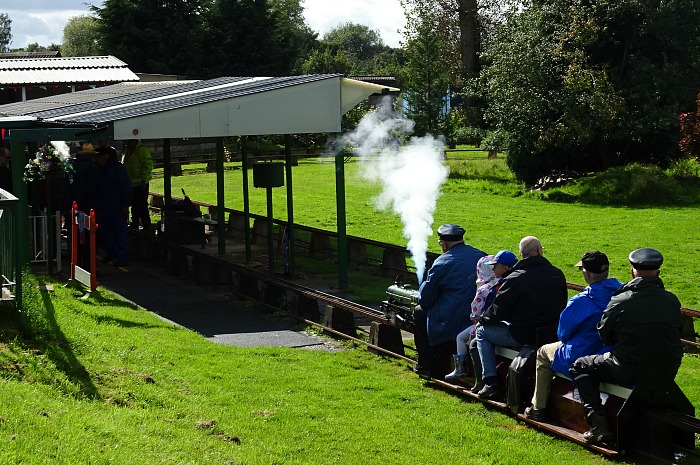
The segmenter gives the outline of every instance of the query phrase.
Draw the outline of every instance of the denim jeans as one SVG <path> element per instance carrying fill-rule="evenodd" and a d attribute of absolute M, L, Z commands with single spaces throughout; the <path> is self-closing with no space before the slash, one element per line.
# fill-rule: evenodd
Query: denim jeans
<path fill-rule="evenodd" d="M 483 372 L 483 379 L 497 376 L 495 346 L 514 347 L 519 347 L 522 345 L 510 336 L 509 325 L 504 322 L 500 322 L 494 325 L 478 326 L 476 333 L 476 339 Z"/>
<path fill-rule="evenodd" d="M 468 350 L 469 343 L 472 338 L 472 333 L 474 329 L 474 325 L 471 325 L 458 334 L 456 338 L 457 352 L 460 355 L 467 354 Z"/>

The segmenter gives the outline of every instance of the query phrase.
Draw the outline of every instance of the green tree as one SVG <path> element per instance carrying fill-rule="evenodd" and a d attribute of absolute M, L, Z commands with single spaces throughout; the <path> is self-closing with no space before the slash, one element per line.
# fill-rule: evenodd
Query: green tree
<path fill-rule="evenodd" d="M 499 29 L 484 55 L 487 64 L 482 73 L 485 92 L 490 103 L 486 113 L 487 119 L 510 134 L 508 163 L 518 178 L 530 183 L 551 170 L 566 168 L 587 171 L 633 162 L 663 162 L 678 157 L 678 114 L 686 108 L 692 108 L 700 74 L 700 6 L 694 0 L 670 0 L 662 4 L 651 0 L 546 0 L 539 0 L 515 15 Z"/>
<path fill-rule="evenodd" d="M 70 17 L 64 29 L 62 45 L 61 46 L 61 55 L 66 57 L 73 56 L 91 56 L 100 55 L 98 23 L 94 17 L 85 15 Z"/>
<path fill-rule="evenodd" d="M 475 125 L 480 122 L 483 103 L 479 101 L 475 89 L 481 68 L 481 56 L 483 44 L 487 41 L 493 24 L 508 11 L 520 8 L 521 0 L 401 0 L 407 22 L 405 34 L 408 39 L 415 37 L 428 21 L 434 32 L 444 43 L 442 59 L 449 74 L 450 86 L 454 89 L 461 89 L 461 109 L 466 121 L 469 125 Z"/>
<path fill-rule="evenodd" d="M 11 24 L 12 22 L 7 13 L 0 13 L 0 52 L 9 52 L 9 46 L 12 41 Z"/>
<path fill-rule="evenodd" d="M 428 133 L 437 134 L 444 131 L 445 115 L 445 98 L 449 85 L 449 74 L 442 60 L 445 44 L 436 33 L 431 22 L 426 22 L 423 26 L 418 28 L 416 36 L 408 41 L 407 50 L 408 63 L 404 69 L 402 88 L 405 92 L 405 97 L 407 105 L 406 112 L 407 116 L 415 122 L 414 134 L 422 136 Z"/>
<path fill-rule="evenodd" d="M 350 22 L 340 24 L 323 35 L 323 41 L 332 44 L 336 44 L 341 47 L 344 51 L 354 57 L 355 61 L 369 61 L 386 47 L 377 29 L 373 30 L 364 25 Z"/>
<path fill-rule="evenodd" d="M 298 70 L 304 73 L 335 72 L 350 75 L 396 75 L 401 67 L 404 60 L 401 49 L 393 49 L 384 44 L 378 31 L 361 24 L 347 22 L 341 24 L 324 34 L 323 38 L 314 45 L 313 49 L 302 63 Z"/>
<path fill-rule="evenodd" d="M 128 63 L 131 69 L 139 72 L 186 75 L 197 77 L 203 60 L 210 55 L 205 53 L 200 44 L 203 33 L 204 0 L 106 0 L 101 8 L 93 6 L 91 8 L 98 22 L 99 46 L 102 52 L 116 56 Z"/>
<path fill-rule="evenodd" d="M 299 0 L 106 0 L 102 8 L 91 7 L 98 18 L 101 49 L 126 61 L 132 69 L 143 72 L 185 75 L 192 78 L 210 78 L 225 75 L 287 75 L 296 65 L 304 47 L 316 37 L 304 24 Z"/>
<path fill-rule="evenodd" d="M 300 66 L 301 73 L 306 74 L 327 74 L 332 73 L 351 74 L 353 67 L 351 60 L 347 53 L 340 47 L 329 45 L 321 45 L 310 52 L 307 57 Z"/>

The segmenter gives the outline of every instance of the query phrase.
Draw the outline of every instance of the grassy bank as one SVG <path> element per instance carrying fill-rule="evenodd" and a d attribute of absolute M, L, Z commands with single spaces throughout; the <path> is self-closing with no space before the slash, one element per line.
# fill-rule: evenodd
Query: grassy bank
<path fill-rule="evenodd" d="M 404 363 L 381 359 L 362 350 L 343 350 L 335 353 L 278 348 L 240 348 L 217 345 L 192 332 L 170 326 L 154 316 L 106 295 L 104 302 L 78 300 L 74 292 L 55 283 L 55 293 L 41 293 L 30 280 L 25 298 L 29 311 L 20 318 L 4 312 L 0 350 L 0 463 L 27 464 L 329 464 L 427 464 L 458 460 L 476 464 L 597 464 L 605 460 L 575 445 L 531 430 L 502 414 L 425 386 Z"/>

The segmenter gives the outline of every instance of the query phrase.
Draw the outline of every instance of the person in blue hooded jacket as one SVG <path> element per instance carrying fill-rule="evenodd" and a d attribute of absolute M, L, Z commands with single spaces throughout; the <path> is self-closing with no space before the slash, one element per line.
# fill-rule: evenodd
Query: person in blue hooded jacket
<path fill-rule="evenodd" d="M 95 213 L 98 226 L 98 238 L 105 250 L 105 254 L 102 258 L 103 264 L 112 261 L 115 267 L 128 266 L 128 246 L 126 233 L 128 209 L 132 199 L 132 186 L 125 167 L 110 155 L 111 152 L 108 147 L 100 147 L 97 151 L 96 159 L 99 175 L 98 199 Z"/>
<path fill-rule="evenodd" d="M 414 338 L 418 355 L 418 360 L 415 370 L 419 374 L 442 380 L 451 369 L 450 360 L 456 349 L 455 340 L 457 335 L 469 325 L 470 306 L 476 291 L 476 266 L 480 258 L 486 255 L 483 251 L 465 244 L 463 237 L 465 230 L 456 224 L 444 224 L 438 228 L 439 243 L 443 252 L 434 262 L 419 290 L 419 304 L 414 311 L 415 325 Z"/>
<path fill-rule="evenodd" d="M 581 292 L 570 299 L 560 316 L 557 333 L 559 341 L 541 346 L 538 350 L 536 361 L 536 383 L 531 406 L 525 410 L 525 417 L 537 421 L 543 421 L 546 417 L 545 410 L 554 372 L 560 373 L 568 377 L 571 364 L 581 356 L 599 354 L 609 351 L 610 347 L 604 346 L 598 334 L 597 325 L 613 295 L 622 285 L 618 279 L 608 277 L 609 263 L 608 257 L 602 251 L 587 251 L 576 266 L 583 272 L 583 277 L 588 286 Z"/>

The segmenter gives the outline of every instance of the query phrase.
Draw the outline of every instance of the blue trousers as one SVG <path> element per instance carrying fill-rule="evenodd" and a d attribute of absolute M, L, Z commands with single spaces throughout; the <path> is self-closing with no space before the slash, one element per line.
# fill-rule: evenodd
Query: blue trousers
<path fill-rule="evenodd" d="M 522 345 L 514 339 L 510 334 L 509 325 L 504 322 L 500 322 L 494 325 L 478 326 L 476 333 L 476 339 L 483 372 L 483 379 L 490 377 L 494 377 L 497 375 L 496 366 L 496 361 L 495 346 L 514 347 L 519 347 Z"/>

